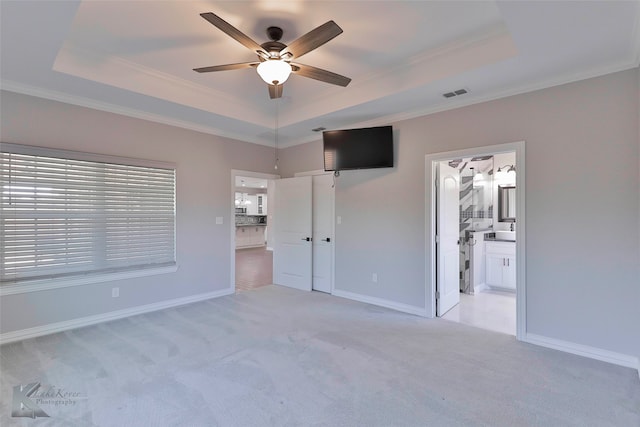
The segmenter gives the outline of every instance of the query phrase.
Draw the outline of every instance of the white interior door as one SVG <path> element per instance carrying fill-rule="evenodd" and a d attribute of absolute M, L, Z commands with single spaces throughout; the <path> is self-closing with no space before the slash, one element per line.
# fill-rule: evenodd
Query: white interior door
<path fill-rule="evenodd" d="M 312 258 L 313 268 L 312 289 L 328 293 L 332 293 L 332 286 L 333 276 L 332 272 L 334 235 L 334 224 L 333 219 L 334 197 L 333 178 L 332 174 L 324 174 L 312 176 L 312 205 L 313 241 Z"/>
<path fill-rule="evenodd" d="M 303 290 L 312 290 L 312 180 L 310 176 L 274 180 L 275 215 L 273 265 L 274 283 L 281 285 Z"/>
<path fill-rule="evenodd" d="M 439 162 L 438 169 L 437 202 L 437 280 L 436 288 L 437 302 L 437 316 L 441 316 L 453 307 L 458 304 L 460 299 L 459 264 L 459 192 L 460 184 L 459 171 L 455 168 L 449 166 L 447 162 Z"/>

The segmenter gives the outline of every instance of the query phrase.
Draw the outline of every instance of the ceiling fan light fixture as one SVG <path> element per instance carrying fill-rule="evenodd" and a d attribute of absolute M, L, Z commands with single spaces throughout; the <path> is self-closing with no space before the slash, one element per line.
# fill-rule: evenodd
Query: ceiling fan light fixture
<path fill-rule="evenodd" d="M 260 63 L 257 68 L 257 71 L 261 78 L 268 84 L 279 85 L 284 83 L 288 78 L 291 73 L 292 69 L 290 64 L 280 59 L 271 59 Z"/>

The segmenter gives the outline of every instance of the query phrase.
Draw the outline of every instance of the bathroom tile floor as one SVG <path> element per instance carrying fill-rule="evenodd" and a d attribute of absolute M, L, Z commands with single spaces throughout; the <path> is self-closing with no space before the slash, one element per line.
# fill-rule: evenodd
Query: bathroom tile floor
<path fill-rule="evenodd" d="M 515 293 L 505 292 L 490 290 L 485 290 L 472 295 L 460 293 L 460 303 L 442 316 L 443 319 L 493 331 L 500 332 L 512 335 L 516 335 L 516 300 Z"/>

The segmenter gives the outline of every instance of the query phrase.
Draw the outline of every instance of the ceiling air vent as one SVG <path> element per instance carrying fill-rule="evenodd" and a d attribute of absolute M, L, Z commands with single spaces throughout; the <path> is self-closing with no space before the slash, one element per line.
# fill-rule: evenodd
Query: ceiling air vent
<path fill-rule="evenodd" d="M 442 94 L 443 97 L 447 98 L 451 98 L 457 96 L 463 95 L 469 93 L 469 90 L 467 89 L 461 88 L 463 89 L 460 89 L 449 92 Z"/>

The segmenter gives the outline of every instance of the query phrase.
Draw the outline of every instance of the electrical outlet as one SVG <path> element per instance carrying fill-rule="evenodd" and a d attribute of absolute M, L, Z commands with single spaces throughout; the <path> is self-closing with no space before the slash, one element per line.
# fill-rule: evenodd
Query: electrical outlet
<path fill-rule="evenodd" d="M 115 298 L 119 297 L 119 287 L 116 287 L 112 288 L 112 297 Z"/>
<path fill-rule="evenodd" d="M 339 226 L 342 222 L 342 220 L 341 216 L 337 216 L 337 220 L 336 221 Z"/>
<path fill-rule="evenodd" d="M 372 276 L 372 281 L 373 283 L 377 283 L 378 281 L 378 277 L 377 273 L 373 273 Z"/>

